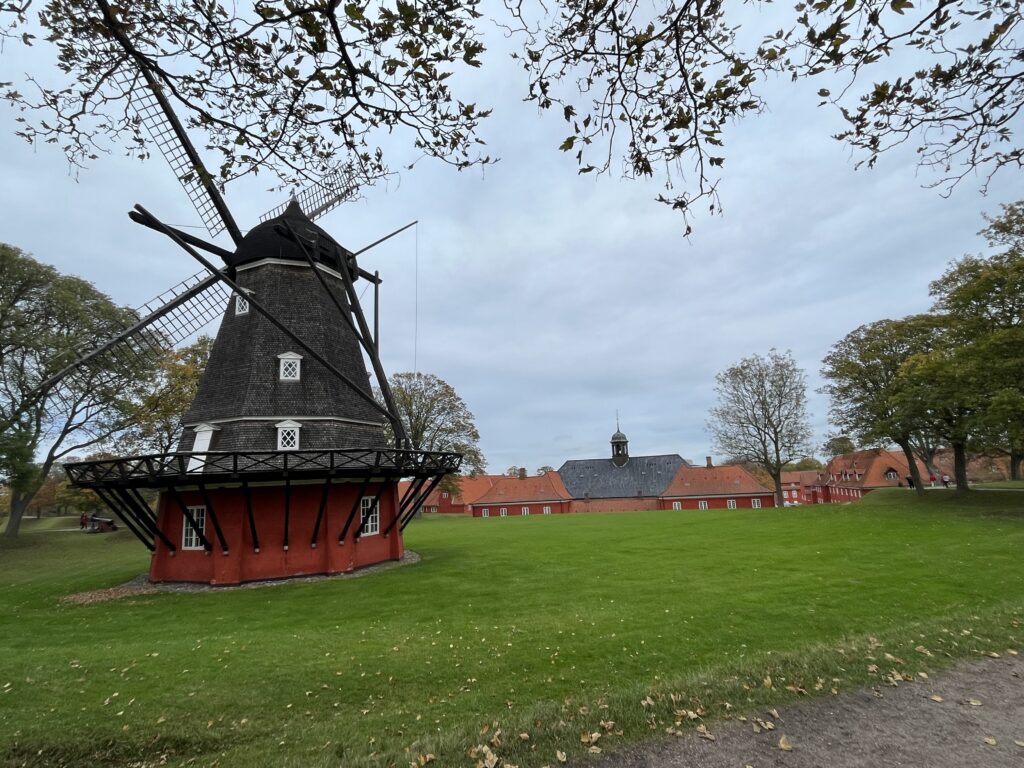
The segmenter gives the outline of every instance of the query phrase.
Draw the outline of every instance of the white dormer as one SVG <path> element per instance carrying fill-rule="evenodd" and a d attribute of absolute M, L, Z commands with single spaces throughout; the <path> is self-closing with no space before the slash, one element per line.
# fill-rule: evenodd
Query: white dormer
<path fill-rule="evenodd" d="M 277 450 L 281 451 L 290 450 L 300 450 L 300 434 L 301 424 L 293 420 L 286 420 L 275 424 L 277 431 Z"/>
<path fill-rule="evenodd" d="M 302 356 L 296 353 L 290 351 L 278 355 L 279 363 L 279 379 L 282 381 L 298 381 L 301 377 L 301 366 Z"/>
<path fill-rule="evenodd" d="M 209 449 L 214 432 L 221 428 L 211 424 L 201 423 L 194 428 L 195 438 L 192 448 L 192 454 L 199 454 L 190 457 L 186 472 L 194 472 L 201 471 L 205 462 L 205 456 L 204 452 Z"/>

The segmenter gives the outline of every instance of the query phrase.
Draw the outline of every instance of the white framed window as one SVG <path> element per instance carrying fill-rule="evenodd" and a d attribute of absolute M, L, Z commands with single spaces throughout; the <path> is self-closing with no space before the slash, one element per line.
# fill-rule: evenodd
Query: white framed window
<path fill-rule="evenodd" d="M 208 424 L 200 424 L 195 427 L 195 439 L 192 448 L 193 456 L 189 458 L 186 472 L 202 472 L 206 458 L 204 453 L 210 446 L 214 432 L 220 430 L 216 426 Z"/>
<path fill-rule="evenodd" d="M 672 510 L 679 511 L 683 510 L 682 509 L 682 502 L 680 501 L 673 501 L 672 504 Z"/>
<path fill-rule="evenodd" d="M 482 508 L 481 516 L 486 518 L 490 516 L 490 513 L 488 508 L 484 508 L 483 510 Z"/>
<path fill-rule="evenodd" d="M 525 506 L 521 508 L 521 515 L 523 516 L 527 516 L 530 514 L 530 510 L 528 506 Z"/>
<path fill-rule="evenodd" d="M 301 377 L 301 366 L 302 356 L 292 352 L 286 352 L 277 356 L 279 360 L 279 379 L 282 381 L 298 381 Z"/>
<path fill-rule="evenodd" d="M 728 499 L 727 502 L 727 508 L 730 509 L 736 509 L 737 507 L 737 503 L 735 499 Z"/>
<path fill-rule="evenodd" d="M 244 315 L 249 313 L 249 302 L 247 298 L 241 295 L 235 295 L 235 315 Z"/>
<path fill-rule="evenodd" d="M 446 492 L 442 492 L 441 496 L 443 499 L 447 499 L 448 497 L 448 493 Z"/>
<path fill-rule="evenodd" d="M 195 523 L 195 528 L 183 514 L 183 522 L 182 549 L 187 550 L 203 549 L 202 538 L 205 534 L 206 506 L 188 506 L 188 511 Z"/>
<path fill-rule="evenodd" d="M 508 513 L 507 509 L 506 507 L 502 507 L 499 509 L 499 513 L 501 517 L 506 517 Z"/>
<path fill-rule="evenodd" d="M 551 513 L 551 507 L 549 506 L 544 506 L 542 512 L 546 515 L 550 515 Z"/>
<path fill-rule="evenodd" d="M 300 450 L 300 434 L 301 424 L 292 420 L 286 420 L 276 424 L 277 432 L 277 450 L 281 451 L 296 450 Z"/>
<path fill-rule="evenodd" d="M 707 510 L 708 508 L 708 501 L 704 500 L 700 500 L 699 502 L 698 500 L 698 509 L 703 510 Z"/>
<path fill-rule="evenodd" d="M 365 536 L 378 534 L 380 521 L 379 510 L 379 505 L 375 503 L 375 497 L 361 497 L 361 512 L 363 524 L 362 535 Z"/>
<path fill-rule="evenodd" d="M 751 507 L 754 508 L 761 508 L 761 499 L 755 498 L 751 500 Z"/>
<path fill-rule="evenodd" d="M 789 491 L 787 490 L 783 490 L 783 494 L 784 498 L 788 498 L 789 496 Z"/>

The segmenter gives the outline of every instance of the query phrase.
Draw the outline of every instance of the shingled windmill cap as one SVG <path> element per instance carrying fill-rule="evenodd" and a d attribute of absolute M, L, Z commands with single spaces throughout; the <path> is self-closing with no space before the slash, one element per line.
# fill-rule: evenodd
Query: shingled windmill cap
<path fill-rule="evenodd" d="M 337 269 L 337 260 L 343 249 L 328 233 L 310 220 L 294 199 L 281 214 L 254 227 L 244 237 L 233 254 L 225 260 L 229 267 L 236 267 L 256 261 L 271 258 L 306 263 L 301 246 L 287 235 L 288 227 L 297 235 L 305 240 L 305 245 L 315 260 Z"/>

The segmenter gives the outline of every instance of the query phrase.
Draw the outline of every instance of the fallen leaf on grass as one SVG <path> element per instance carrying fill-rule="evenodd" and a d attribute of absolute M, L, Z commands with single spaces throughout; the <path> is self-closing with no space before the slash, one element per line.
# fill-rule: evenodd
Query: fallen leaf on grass
<path fill-rule="evenodd" d="M 994 746 L 997 744 L 996 739 L 995 739 L 991 737 L 984 737 L 984 742 L 989 745 Z"/>
<path fill-rule="evenodd" d="M 787 736 L 784 735 L 780 737 L 778 744 L 780 750 L 785 751 L 792 751 L 792 745 L 790 741 Z"/>
<path fill-rule="evenodd" d="M 601 748 L 595 745 L 593 745 L 588 748 L 588 752 L 592 754 L 599 754 L 603 751 L 602 750 Z"/>
<path fill-rule="evenodd" d="M 1024 741 L 1018 740 L 1014 740 L 1014 744 L 1020 747 L 1024 748 Z"/>
<path fill-rule="evenodd" d="M 982 702 L 980 700 L 974 699 L 968 699 L 968 704 L 972 706 L 982 706 Z"/>
<path fill-rule="evenodd" d="M 556 750 L 556 757 L 560 763 L 567 763 L 567 758 L 566 753 L 560 750 Z"/>
<path fill-rule="evenodd" d="M 706 725 L 701 724 L 696 727 L 697 732 L 700 737 L 710 741 L 715 741 L 716 737 L 710 733 L 707 729 Z"/>
<path fill-rule="evenodd" d="M 932 701 L 940 703 L 944 701 L 943 697 L 937 694 L 933 694 L 930 698 Z"/>

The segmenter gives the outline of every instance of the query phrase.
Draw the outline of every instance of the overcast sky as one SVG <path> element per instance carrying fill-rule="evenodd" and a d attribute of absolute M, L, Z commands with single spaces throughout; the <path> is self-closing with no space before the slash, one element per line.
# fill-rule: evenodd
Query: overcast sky
<path fill-rule="evenodd" d="M 948 199 L 922 185 L 933 177 L 918 174 L 912 149 L 884 156 L 876 169 L 855 171 L 848 149 L 828 137 L 843 127 L 836 112 L 815 106 L 814 88 L 775 84 L 766 89 L 771 111 L 728 130 L 721 216 L 698 216 L 688 240 L 680 215 L 653 201 L 661 185 L 576 174 L 573 156 L 556 150 L 566 133 L 559 115 L 542 115 L 520 100 L 525 87 L 518 72 L 501 54 L 498 43 L 469 89 L 495 112 L 483 130 L 489 152 L 502 158 L 496 166 L 461 173 L 426 159 L 391 184 L 365 190 L 363 199 L 345 204 L 318 222 L 353 251 L 416 218 L 420 225 L 360 258 L 362 267 L 382 272 L 382 358 L 389 373 L 417 369 L 435 374 L 452 384 L 475 414 L 489 471 L 501 472 L 514 463 L 528 468 L 608 455 L 617 410 L 633 455 L 675 453 L 696 461 L 715 453 L 705 426 L 717 372 L 754 353 L 789 349 L 808 376 L 816 445 L 828 430 L 826 397 L 818 394 L 820 361 L 831 345 L 860 324 L 928 309 L 927 287 L 954 257 L 983 250 L 981 214 L 1022 196 L 1018 177 L 998 176 L 986 198 L 979 195 L 979 180 L 967 178 Z M 142 163 L 111 154 L 72 178 L 62 154 L 51 146 L 32 148 L 15 137 L 12 111 L 0 105 L 1 239 L 66 272 L 85 277 L 120 303 L 138 306 L 198 269 L 196 264 L 164 237 L 131 223 L 125 213 L 138 202 L 170 224 L 201 224 L 161 156 Z M 280 201 L 265 178 L 229 187 L 227 200 L 243 230 Z M 0 80 L 15 79 L 28 65 L 18 46 L 3 51 Z M 394 167 L 414 157 L 406 150 L 391 158 Z"/>

